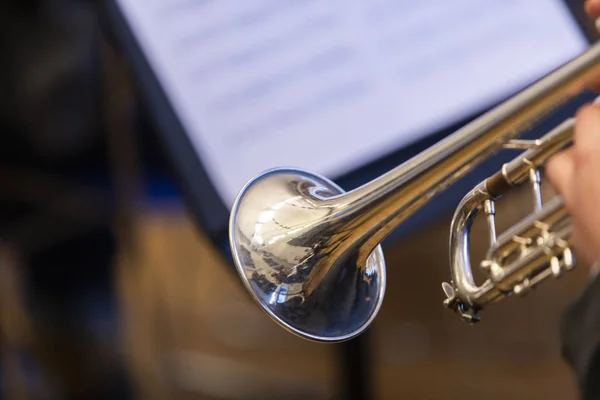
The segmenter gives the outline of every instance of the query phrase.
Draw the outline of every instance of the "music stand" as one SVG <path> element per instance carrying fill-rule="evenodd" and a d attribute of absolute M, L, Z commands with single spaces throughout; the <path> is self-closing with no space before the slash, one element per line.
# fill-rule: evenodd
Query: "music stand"
<path fill-rule="evenodd" d="M 111 42 L 125 54 L 136 86 L 147 109 L 151 110 L 152 120 L 158 136 L 173 169 L 177 183 L 196 222 L 220 251 L 229 259 L 230 255 L 228 239 L 228 210 L 219 196 L 202 161 L 194 150 L 190 138 L 178 117 L 168 96 L 158 80 L 147 58 L 115 1 L 111 0 L 103 3 L 100 9 L 106 34 L 111 38 Z M 336 182 L 346 189 L 357 187 L 434 144 L 487 110 L 482 109 L 461 120 L 432 133 L 410 145 L 389 154 L 337 179 Z M 364 399 L 372 397 L 368 333 L 358 338 L 339 345 L 341 365 L 345 376 L 342 392 L 347 399 Z M 426 208 L 412 217 L 389 240 L 394 240 L 413 231 L 417 227 L 451 211 L 467 190 L 482 179 L 495 171 L 500 162 L 511 158 L 511 154 L 501 154 L 487 161 L 477 173 L 471 174 L 445 193 L 443 197 L 432 200 Z M 574 2 L 565 0 L 582 30 L 589 41 L 595 40 L 595 35 L 584 15 L 577 11 L 578 7 L 582 8 L 583 0 Z M 553 118 L 546 126 L 550 126 L 556 122 Z"/>

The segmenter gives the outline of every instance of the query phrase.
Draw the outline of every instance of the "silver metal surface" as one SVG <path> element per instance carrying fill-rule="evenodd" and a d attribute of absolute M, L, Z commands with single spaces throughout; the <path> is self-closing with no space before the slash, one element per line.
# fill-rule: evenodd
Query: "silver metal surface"
<path fill-rule="evenodd" d="M 561 276 L 564 269 L 570 269 L 575 266 L 569 249 L 563 248 L 570 235 L 570 226 L 564 227 L 569 218 L 560 197 L 556 197 L 543 206 L 541 200 L 539 168 L 554 154 L 572 143 L 574 120 L 568 119 L 542 138 L 535 141 L 535 146 L 509 162 L 503 165 L 500 172 L 477 185 L 472 191 L 465 196 L 457 208 L 452 222 L 450 234 L 450 258 L 452 282 L 442 284 L 447 297 L 444 305 L 456 311 L 467 321 L 474 322 L 479 320 L 478 312 L 494 301 L 511 293 L 522 294 L 550 276 Z M 502 186 L 511 187 L 528 182 L 532 185 L 533 211 L 529 216 L 496 238 L 495 226 L 489 222 L 491 203 L 501 196 Z M 476 216 L 481 209 L 487 214 L 490 238 L 494 238 L 487 254 L 480 266 L 488 279 L 478 286 L 474 281 L 469 244 L 469 233 Z"/>
<path fill-rule="evenodd" d="M 267 313 L 288 330 L 307 339 L 319 341 L 337 341 L 349 338 L 369 325 L 381 306 L 385 290 L 385 266 L 382 249 L 377 245 L 363 260 L 357 250 L 349 245 L 355 232 L 352 228 L 352 206 L 338 200 L 342 190 L 329 180 L 303 171 L 292 169 L 276 169 L 261 175 L 247 184 L 232 211 L 231 241 L 235 260 L 243 281 L 250 292 Z"/>
<path fill-rule="evenodd" d="M 243 282 L 256 301 L 274 320 L 293 333 L 308 339 L 325 342 L 346 340 L 359 334 L 369 327 L 381 306 L 385 290 L 385 264 L 380 244 L 385 237 L 430 200 L 480 164 L 585 88 L 587 80 L 600 72 L 600 45 L 594 45 L 584 53 L 442 141 L 386 174 L 346 194 L 327 178 L 292 168 L 284 168 L 268 171 L 254 178 L 239 193 L 230 215 L 230 243 L 235 265 Z M 455 299 L 470 300 L 476 293 L 480 302 L 489 301 L 498 296 L 498 290 L 489 287 L 491 280 L 480 287 L 473 286 L 467 267 L 453 265 L 453 285 L 444 285 L 444 291 Z M 468 230 L 473 211 L 491 197 L 484 185 L 480 185 L 466 197 L 452 231 Z M 465 245 L 463 237 L 454 233 L 452 245 Z M 454 253 L 452 263 L 464 262 L 460 253 Z M 506 168 L 510 176 L 510 168 L 523 169 L 515 164 Z M 525 179 L 530 178 L 527 166 Z"/>

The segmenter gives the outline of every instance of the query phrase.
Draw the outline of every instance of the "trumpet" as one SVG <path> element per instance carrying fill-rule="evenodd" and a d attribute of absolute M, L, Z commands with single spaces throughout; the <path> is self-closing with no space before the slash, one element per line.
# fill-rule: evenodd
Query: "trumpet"
<path fill-rule="evenodd" d="M 262 309 L 283 328 L 305 339 L 320 342 L 338 342 L 350 339 L 362 333 L 372 324 L 382 305 L 386 287 L 386 268 L 381 242 L 410 216 L 487 159 L 505 148 L 525 150 L 477 186 L 463 198 L 455 212 L 450 229 L 450 281 L 441 285 L 446 297 L 443 304 L 469 323 L 480 321 L 479 313 L 491 304 L 514 294 L 523 294 L 548 278 L 561 276 L 575 266 L 575 258 L 569 244 L 571 230 L 570 218 L 559 196 L 543 204 L 540 193 L 540 169 L 552 155 L 570 145 L 573 139 L 573 119 L 567 120 L 539 139 L 530 141 L 520 138 L 524 133 L 586 89 L 591 78 L 600 72 L 600 44 L 595 44 L 581 54 L 433 146 L 385 174 L 347 193 L 326 177 L 295 168 L 275 168 L 254 177 L 240 191 L 231 210 L 229 225 L 229 238 L 234 263 L 244 286 Z M 497 238 L 494 224 L 494 202 L 511 188 L 530 183 L 534 196 L 534 211 Z M 480 267 L 485 276 L 482 285 L 475 284 L 469 254 L 469 232 L 476 215 L 484 211 L 490 231 L 490 247 Z"/>

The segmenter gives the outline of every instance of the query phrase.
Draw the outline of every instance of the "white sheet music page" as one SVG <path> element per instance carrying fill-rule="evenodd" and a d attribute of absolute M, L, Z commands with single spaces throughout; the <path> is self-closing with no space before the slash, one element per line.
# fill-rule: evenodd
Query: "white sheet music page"
<path fill-rule="evenodd" d="M 305 168 L 334 178 L 489 106 L 544 75 L 584 50 L 587 43 L 561 0 L 368 0 L 361 1 L 273 0 L 117 0 L 151 66 L 164 89 L 224 202 L 229 206 L 247 180 L 266 169 L 282 166 Z"/>

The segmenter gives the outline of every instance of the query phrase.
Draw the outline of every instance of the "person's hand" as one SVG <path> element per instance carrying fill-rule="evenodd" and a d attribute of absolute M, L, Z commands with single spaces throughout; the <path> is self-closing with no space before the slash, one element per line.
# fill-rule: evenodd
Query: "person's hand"
<path fill-rule="evenodd" d="M 586 105 L 579 110 L 575 117 L 574 143 L 572 147 L 558 154 L 550 159 L 546 167 L 546 174 L 551 184 L 563 198 L 565 206 L 572 217 L 573 230 L 572 235 L 572 243 L 578 259 L 589 266 L 600 259 L 600 107 L 595 105 Z"/>
<path fill-rule="evenodd" d="M 578 259 L 589 266 L 600 260 L 600 105 L 586 105 L 579 110 L 575 117 L 574 143 L 572 147 L 558 154 L 550 159 L 546 168 L 546 174 L 551 184 L 563 198 L 566 208 L 571 215 L 573 224 L 572 241 Z M 600 18 L 600 0 L 586 0 L 585 9 L 588 15 L 594 19 Z M 600 85 L 591 84 L 592 89 L 598 90 Z M 599 80 L 594 77 L 594 83 Z"/>

